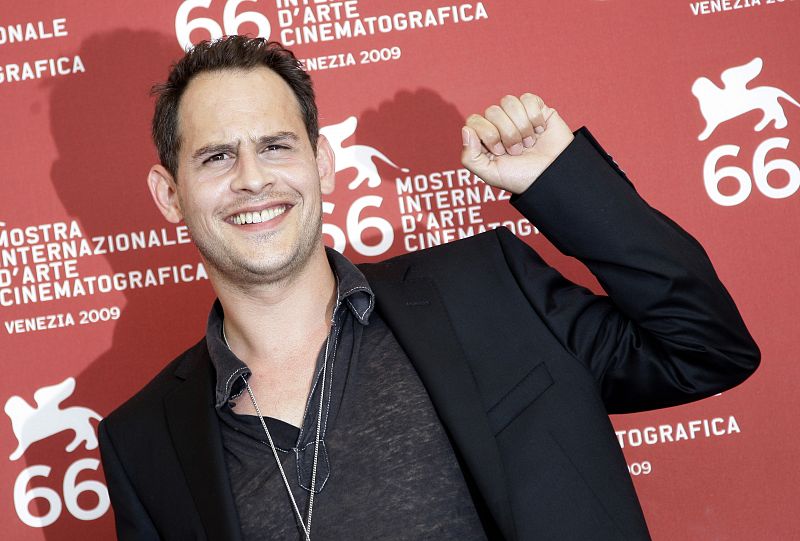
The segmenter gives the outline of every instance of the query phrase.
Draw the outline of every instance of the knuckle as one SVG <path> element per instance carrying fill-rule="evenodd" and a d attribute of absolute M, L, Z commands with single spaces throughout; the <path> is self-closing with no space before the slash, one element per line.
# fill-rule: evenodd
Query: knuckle
<path fill-rule="evenodd" d="M 537 95 L 531 94 L 529 93 L 524 95 L 524 102 L 526 106 L 532 106 L 538 109 L 542 107 L 544 104 L 543 100 Z"/>
<path fill-rule="evenodd" d="M 502 111 L 501 107 L 495 104 L 488 107 L 485 112 L 487 117 L 496 115 L 502 112 Z"/>
<path fill-rule="evenodd" d="M 516 103 L 518 100 L 518 98 L 512 95 L 505 95 L 505 96 L 501 98 L 500 102 L 503 106 Z"/>

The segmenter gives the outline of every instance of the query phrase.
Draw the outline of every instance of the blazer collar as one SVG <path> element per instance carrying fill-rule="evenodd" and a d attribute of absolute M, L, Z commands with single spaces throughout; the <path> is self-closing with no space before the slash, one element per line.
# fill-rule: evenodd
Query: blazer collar
<path fill-rule="evenodd" d="M 214 387 L 214 373 L 204 342 L 194 349 L 194 359 L 189 359 L 178 367 L 174 375 L 185 382 L 164 398 L 164 404 L 167 421 L 177 455 L 200 518 L 209 540 L 241 540 L 241 533 L 237 512 L 224 459 L 219 421 L 213 405 Z"/>
<path fill-rule="evenodd" d="M 435 408 L 496 523 L 508 540 L 516 538 L 500 453 L 490 428 L 477 385 L 443 302 L 432 280 L 426 277 L 412 278 L 410 263 L 392 261 L 361 267 L 376 295 L 376 307 L 411 360 L 428 392 Z"/>

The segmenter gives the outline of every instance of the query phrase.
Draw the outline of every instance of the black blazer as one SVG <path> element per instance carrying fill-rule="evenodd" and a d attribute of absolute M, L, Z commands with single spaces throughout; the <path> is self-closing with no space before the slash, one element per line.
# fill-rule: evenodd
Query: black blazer
<path fill-rule="evenodd" d="M 677 225 L 644 203 L 622 173 L 586 130 L 579 130 L 573 143 L 522 196 L 512 201 L 562 252 L 580 258 L 597 277 L 610 297 L 598 296 L 566 280 L 505 228 L 377 264 L 361 266 L 375 292 L 379 310 L 417 370 L 450 437 L 487 532 L 491 538 L 577 540 L 650 539 L 640 507 L 607 414 L 666 407 L 706 397 L 738 384 L 758 366 L 759 353 L 700 245 Z M 239 539 L 241 534 L 223 457 L 220 431 L 213 405 L 214 372 L 203 340 L 167 366 L 150 384 L 101 422 L 99 433 L 104 466 L 120 539 Z"/>

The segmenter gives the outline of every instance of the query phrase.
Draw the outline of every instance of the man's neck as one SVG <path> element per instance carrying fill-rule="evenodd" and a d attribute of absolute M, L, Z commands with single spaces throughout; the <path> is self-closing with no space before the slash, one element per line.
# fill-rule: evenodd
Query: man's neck
<path fill-rule="evenodd" d="M 282 369 L 284 362 L 296 357 L 294 353 L 311 340 L 326 336 L 336 297 L 336 280 L 323 247 L 314 252 L 302 269 L 281 281 L 260 284 L 245 288 L 236 287 L 219 280 L 214 280 L 214 285 L 224 311 L 224 330 L 231 349 L 256 373 L 262 370 Z"/>

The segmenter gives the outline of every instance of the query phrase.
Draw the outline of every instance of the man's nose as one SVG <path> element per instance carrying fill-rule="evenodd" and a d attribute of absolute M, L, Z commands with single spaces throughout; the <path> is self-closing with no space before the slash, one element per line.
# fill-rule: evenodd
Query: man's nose
<path fill-rule="evenodd" d="M 246 191 L 254 193 L 258 193 L 274 185 L 275 183 L 275 173 L 259 161 L 259 157 L 256 152 L 241 152 L 238 157 L 234 176 L 231 182 L 231 189 L 235 191 Z"/>

